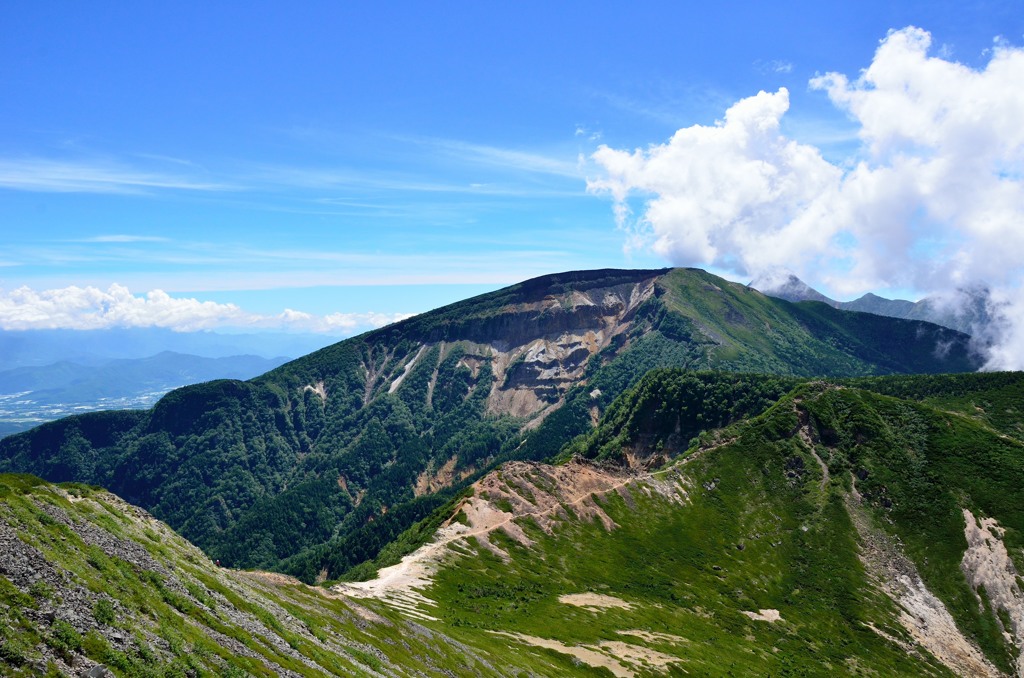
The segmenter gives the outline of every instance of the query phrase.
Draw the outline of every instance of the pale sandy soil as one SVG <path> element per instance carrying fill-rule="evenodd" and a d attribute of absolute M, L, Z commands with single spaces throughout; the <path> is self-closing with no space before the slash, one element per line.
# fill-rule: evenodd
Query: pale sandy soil
<path fill-rule="evenodd" d="M 589 593 L 580 593 L 578 594 L 567 594 L 559 596 L 559 602 L 570 605 L 587 608 L 607 609 L 608 608 L 618 608 L 631 609 L 632 605 L 625 601 L 615 597 L 601 594 Z"/>
<path fill-rule="evenodd" d="M 682 662 L 681 659 L 641 646 L 619 641 L 602 641 L 595 645 L 567 645 L 556 640 L 536 637 L 518 633 L 492 632 L 533 646 L 547 648 L 573 657 L 593 668 L 605 668 L 618 678 L 631 678 L 636 675 L 636 671 L 642 669 L 664 672 L 670 664 Z"/>
<path fill-rule="evenodd" d="M 762 609 L 757 612 L 749 611 L 740 611 L 745 615 L 754 620 L 773 622 L 781 620 L 781 616 L 778 610 L 772 609 Z"/>
<path fill-rule="evenodd" d="M 672 634 L 657 632 L 653 632 L 637 629 L 631 630 L 621 630 L 616 632 L 622 635 L 634 636 L 651 643 L 659 642 L 667 644 L 682 644 L 691 642 L 688 639 Z"/>
<path fill-rule="evenodd" d="M 505 636 L 526 644 L 549 649 L 572 656 L 591 667 L 608 669 L 616 678 L 633 678 L 636 673 L 612 657 L 594 648 L 586 646 L 569 646 L 555 640 L 542 638 L 516 633 L 492 632 L 498 635 Z"/>
<path fill-rule="evenodd" d="M 678 663 L 682 661 L 680 658 L 665 654 L 646 647 L 620 641 L 600 641 L 599 647 L 630 664 L 642 666 L 648 666 L 658 669 L 663 669 L 673 663 Z"/>
<path fill-rule="evenodd" d="M 923 647 L 957 675 L 993 677 L 1003 675 L 958 628 L 954 619 L 942 602 L 925 585 L 913 562 L 905 555 L 900 544 L 887 534 L 873 526 L 870 518 L 860 504 L 854 481 L 854 491 L 847 496 L 847 508 L 860 537 L 860 557 L 868 573 L 879 588 L 895 602 L 900 609 L 899 621 L 917 644 Z M 898 640 L 871 625 L 872 629 L 910 652 L 917 651 L 914 646 Z"/>
<path fill-rule="evenodd" d="M 974 591 L 983 586 L 993 609 L 1002 609 L 1009 621 L 1009 628 L 1003 628 L 1005 638 L 1019 648 L 1024 647 L 1024 594 L 1019 583 L 1021 579 L 1003 541 L 1004 529 L 992 518 L 977 518 L 967 509 L 963 509 L 965 524 L 965 536 L 969 545 L 961 564 L 961 568 Z M 1016 676 L 1024 676 L 1024 652 L 1016 659 Z"/>

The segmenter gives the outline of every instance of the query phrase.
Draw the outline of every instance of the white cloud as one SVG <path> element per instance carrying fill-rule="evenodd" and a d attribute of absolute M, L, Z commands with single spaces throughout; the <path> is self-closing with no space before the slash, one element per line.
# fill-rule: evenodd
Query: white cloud
<path fill-rule="evenodd" d="M 993 284 L 1019 283 L 1024 252 L 1024 124 L 1024 50 L 998 46 L 983 71 L 927 55 L 931 37 L 923 30 L 910 28 L 891 33 L 882 43 L 870 67 L 854 82 L 834 72 L 813 80 L 811 85 L 826 91 L 833 102 L 857 119 L 866 156 L 846 178 L 838 214 L 863 242 L 856 254 L 856 270 L 867 279 L 898 282 L 929 290 L 949 280 L 961 285 L 984 279 Z"/>
<path fill-rule="evenodd" d="M 913 27 L 891 32 L 881 43 L 870 66 L 854 80 L 832 72 L 810 81 L 858 124 L 861 145 L 857 155 L 838 165 L 824 161 L 816 148 L 787 138 L 779 132 L 779 120 L 788 108 L 787 92 L 763 93 L 737 102 L 714 127 L 694 126 L 679 130 L 668 142 L 632 152 L 602 147 L 592 156 L 605 175 L 588 183 L 590 191 L 613 196 L 616 215 L 629 234 L 628 246 L 647 246 L 677 264 L 714 264 L 749 276 L 780 265 L 843 295 L 896 286 L 937 294 L 983 282 L 992 288 L 1003 321 L 990 367 L 1024 367 L 1024 305 L 1020 293 L 1024 266 L 1024 50 L 997 40 L 985 68 L 976 69 L 928 54 L 931 38 L 926 31 Z M 644 201 L 638 217 L 633 217 L 635 195 Z"/>
<path fill-rule="evenodd" d="M 767 61 L 758 60 L 754 62 L 755 68 L 763 73 L 769 73 L 788 74 L 793 71 L 794 66 L 792 62 L 776 59 Z"/>
<path fill-rule="evenodd" d="M 247 312 L 236 305 L 174 297 L 160 290 L 153 290 L 142 296 L 133 295 L 127 287 L 114 284 L 104 291 L 94 287 L 70 287 L 37 291 L 24 286 L 7 293 L 0 291 L 0 330 L 69 329 L 85 330 L 121 327 L 158 327 L 181 331 L 192 331 L 231 327 L 270 329 L 336 334 L 348 334 L 383 326 L 411 316 L 410 314 L 354 313 L 337 313 L 321 316 L 288 309 L 277 315 L 264 315 Z"/>
<path fill-rule="evenodd" d="M 695 126 L 679 130 L 667 143 L 629 152 L 602 145 L 592 157 L 605 171 L 605 177 L 588 182 L 588 191 L 611 194 L 615 201 L 620 226 L 629 232 L 629 247 L 649 247 L 674 263 L 697 262 L 748 271 L 788 264 L 794 249 L 812 242 L 818 251 L 827 246 L 831 234 L 817 219 L 837 187 L 841 172 L 823 159 L 817 149 L 785 138 L 779 131 L 779 122 L 789 105 L 788 92 L 784 88 L 773 94 L 763 92 L 735 103 L 715 126 Z M 629 196 L 636 193 L 649 197 L 640 220 L 630 220 Z"/>
<path fill-rule="evenodd" d="M 573 158 L 546 154 L 516 149 L 503 148 L 448 139 L 428 139 L 413 140 L 448 154 L 462 162 L 485 165 L 526 172 L 576 178 L 580 177 Z M 578 136 L 587 132 L 581 127 L 577 127 L 574 135 Z"/>

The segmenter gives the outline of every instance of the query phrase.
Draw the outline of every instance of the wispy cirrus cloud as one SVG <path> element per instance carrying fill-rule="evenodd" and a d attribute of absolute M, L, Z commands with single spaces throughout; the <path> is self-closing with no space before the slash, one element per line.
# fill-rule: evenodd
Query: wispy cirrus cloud
<path fill-rule="evenodd" d="M 574 154 L 548 154 L 525 150 L 507 148 L 448 139 L 426 138 L 413 138 L 413 142 L 439 151 L 460 162 L 539 174 L 552 175 L 575 179 L 580 179 L 583 175 L 576 158 Z"/>
<path fill-rule="evenodd" d="M 304 191 L 351 191 L 362 195 L 404 193 L 470 195 L 485 197 L 560 197 L 584 195 L 578 188 L 553 188 L 525 180 L 523 175 L 558 176 L 577 181 L 583 177 L 575 152 L 554 154 L 471 143 L 453 139 L 417 138 L 377 134 L 374 138 L 399 145 L 386 153 L 395 160 L 390 166 L 355 166 L 353 161 L 367 150 L 338 147 L 326 159 L 321 156 L 316 162 L 291 164 L 240 158 L 225 163 L 215 174 L 188 160 L 151 153 L 130 153 L 120 158 L 0 157 L 0 189 L 34 192 L 120 194 L 130 195 L 153 194 L 163 191 L 187 191 L 211 193 L 244 192 L 268 197 Z"/>
<path fill-rule="evenodd" d="M 771 60 L 758 60 L 753 63 L 755 69 L 762 73 L 790 74 L 794 69 L 794 65 L 791 61 L 777 59 Z"/>
<path fill-rule="evenodd" d="M 528 194 L 568 195 L 566 191 L 545 190 L 540 191 L 503 182 L 473 182 L 439 181 L 426 177 L 430 175 L 428 171 L 403 173 L 384 171 L 355 170 L 344 166 L 324 166 L 316 167 L 263 165 L 247 173 L 247 182 L 280 189 L 286 187 L 325 191 L 339 191 L 343 190 L 388 193 L 452 194 L 487 196 L 514 196 Z M 581 191 L 574 191 L 573 195 L 581 195 Z"/>
<path fill-rule="evenodd" d="M 110 234 L 108 235 L 101 235 L 75 240 L 72 242 L 93 243 L 164 243 L 169 242 L 169 238 L 158 236 L 150 236 L 127 234 Z"/>
<path fill-rule="evenodd" d="M 156 190 L 219 191 L 240 190 L 237 186 L 224 183 L 193 178 L 189 176 L 152 171 L 107 161 L 62 160 L 43 158 L 0 158 L 0 188 L 37 192 L 127 194 L 145 193 Z"/>

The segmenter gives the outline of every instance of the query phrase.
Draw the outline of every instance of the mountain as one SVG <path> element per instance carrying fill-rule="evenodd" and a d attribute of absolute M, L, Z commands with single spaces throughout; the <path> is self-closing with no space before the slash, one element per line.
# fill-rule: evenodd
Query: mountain
<path fill-rule="evenodd" d="M 990 291 L 984 287 L 958 289 L 955 300 L 946 300 L 936 297 L 927 297 L 917 302 L 889 299 L 868 293 L 857 299 L 846 302 L 836 301 L 822 294 L 792 274 L 758 276 L 749 286 L 771 296 L 793 302 L 808 301 L 817 301 L 842 310 L 862 312 L 903 319 L 920 320 L 940 325 L 967 334 L 983 333 L 993 320 L 990 308 L 992 304 Z"/>
<path fill-rule="evenodd" d="M 93 366 L 64 361 L 44 366 L 26 366 L 0 372 L 0 436 L 29 428 L 43 422 L 71 414 L 104 409 L 149 407 L 168 391 L 181 386 L 219 378 L 246 379 L 259 375 L 285 362 L 286 358 L 265 358 L 249 355 L 209 358 L 166 351 L 146 358 L 111 360 Z"/>
<path fill-rule="evenodd" d="M 57 421 L 0 441 L 0 470 L 30 472 L 53 481 L 74 480 L 101 485 L 152 512 L 210 554 L 233 566 L 279 568 L 308 582 L 335 577 L 378 556 L 383 547 L 502 461 L 548 459 L 575 436 L 590 431 L 613 400 L 652 368 L 670 366 L 802 376 L 863 376 L 893 373 L 969 372 L 980 366 L 966 336 L 931 324 L 836 310 L 822 304 L 784 302 L 696 269 L 645 271 L 598 270 L 545 276 L 448 306 L 327 347 L 247 382 L 217 381 L 172 391 L 145 413 L 99 413 Z"/>
<path fill-rule="evenodd" d="M 159 328 L 117 328 L 96 330 L 0 330 L 0 370 L 8 370 L 20 367 L 44 366 L 63 361 L 92 366 L 118 359 L 143 359 L 166 351 L 212 358 L 219 358 L 242 355 L 254 355 L 269 359 L 279 356 L 292 356 L 303 355 L 333 342 L 325 335 L 275 333 L 239 334 L 204 331 L 192 332 L 180 332 Z"/>
<path fill-rule="evenodd" d="M 474 484 L 424 545 L 401 558 L 391 557 L 375 579 L 337 584 L 332 590 L 362 600 L 380 600 L 444 627 L 482 630 L 511 640 L 523 655 L 543 647 L 561 657 L 560 670 L 569 675 L 572 666 L 605 667 L 615 675 L 939 675 L 982 676 L 1024 675 L 1024 444 L 1020 437 L 1021 413 L 1016 412 L 1016 440 L 991 427 L 987 416 L 1024 397 L 1024 374 L 883 378 L 847 381 L 806 380 L 772 401 L 786 380 L 656 369 L 613 405 L 594 432 L 575 441 L 564 464 L 511 462 Z M 692 436 L 702 420 L 728 421 L 730 413 L 743 415 L 725 428 Z"/>
<path fill-rule="evenodd" d="M 558 465 L 513 460 L 490 472 L 385 549 L 378 577 L 315 588 L 279 574 L 222 568 L 150 514 L 101 489 L 73 483 L 55 486 L 30 476 L 0 475 L 0 670 L 4 675 L 301 676 L 542 676 L 781 675 L 989 676 L 1024 675 L 1024 511 L 1024 432 L 1019 405 L 1024 399 L 1024 373 L 896 376 L 830 380 L 688 371 L 676 368 L 653 370 L 611 404 L 594 430 L 572 442 Z"/>
<path fill-rule="evenodd" d="M 918 305 L 919 302 L 913 302 L 905 300 L 894 300 L 881 297 L 870 293 L 868 293 L 857 299 L 849 302 L 834 302 L 834 306 L 848 310 L 871 313 L 900 318 L 908 318 L 916 312 L 920 314 L 922 309 L 927 307 Z M 916 319 L 925 319 L 923 316 Z"/>
<path fill-rule="evenodd" d="M 796 276 L 792 274 L 773 272 L 775 273 L 760 275 L 747 285 L 771 296 L 792 302 L 815 301 L 825 303 L 835 308 L 840 308 L 841 302 L 837 302 L 814 289 Z M 851 310 L 870 312 L 868 309 L 852 308 Z M 879 315 L 891 315 L 886 313 L 879 313 Z"/>

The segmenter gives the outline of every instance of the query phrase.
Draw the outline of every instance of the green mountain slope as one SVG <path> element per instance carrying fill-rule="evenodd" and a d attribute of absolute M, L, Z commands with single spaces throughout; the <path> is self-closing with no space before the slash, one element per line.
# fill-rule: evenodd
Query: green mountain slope
<path fill-rule="evenodd" d="M 543 675 L 545 662 L 523 657 L 514 670 L 502 659 L 427 628 L 380 604 L 367 606 L 283 576 L 218 568 L 198 549 L 141 510 L 104 491 L 76 484 L 54 486 L 32 476 L 0 475 L 0 665 L 3 676 L 65 676 L 106 675 L 139 677 L 348 676 L 515 676 L 521 670 Z"/>
<path fill-rule="evenodd" d="M 313 588 L 281 575 L 221 568 L 155 518 L 105 491 L 77 484 L 55 486 L 28 476 L 0 475 L 0 673 L 7 675 L 79 675 L 99 662 L 116 676 L 331 675 L 505 676 L 820 675 L 995 676 L 1024 674 L 1024 444 L 999 430 L 1006 421 L 988 418 L 983 406 L 999 410 L 1024 388 L 1024 373 L 885 377 L 830 381 L 664 369 L 651 372 L 614 402 L 594 430 L 567 449 L 577 455 L 559 465 L 517 461 L 504 464 L 385 549 L 380 577 Z"/>
<path fill-rule="evenodd" d="M 248 382 L 218 381 L 173 391 L 145 414 L 66 419 L 0 441 L 0 470 L 31 472 L 55 481 L 72 480 L 99 484 L 154 513 L 212 555 L 236 566 L 283 567 L 307 581 L 334 576 L 375 557 L 392 538 L 448 501 L 461 488 L 504 460 L 548 458 L 574 437 L 589 430 L 613 400 L 650 369 L 663 366 L 754 371 L 788 375 L 863 376 L 904 372 L 956 372 L 977 369 L 965 336 L 931 324 L 841 312 L 816 304 L 790 304 L 692 268 L 662 271 L 589 271 L 546 276 L 478 297 L 330 346 Z"/>
<path fill-rule="evenodd" d="M 614 406 L 595 433 L 575 443 L 579 453 L 619 461 L 596 463 L 577 458 L 560 466 L 512 462 L 480 481 L 428 543 L 367 582 L 340 584 L 336 590 L 434 617 L 458 639 L 494 633 L 525 653 L 542 648 L 565 676 L 583 666 L 606 667 L 616 675 L 1024 675 L 1024 461 L 1024 445 L 958 413 L 841 384 L 818 381 L 801 384 L 760 413 L 688 443 L 686 432 L 697 392 L 717 394 L 729 410 L 727 378 L 668 370 L 651 374 Z M 977 393 L 1024 384 L 1020 375 L 980 375 L 965 387 Z M 731 401 L 753 403 L 776 384 L 748 377 L 735 391 L 751 394 Z M 965 389 L 959 377 L 922 379 L 931 395 Z M 649 464 L 675 456 L 659 469 Z"/>

